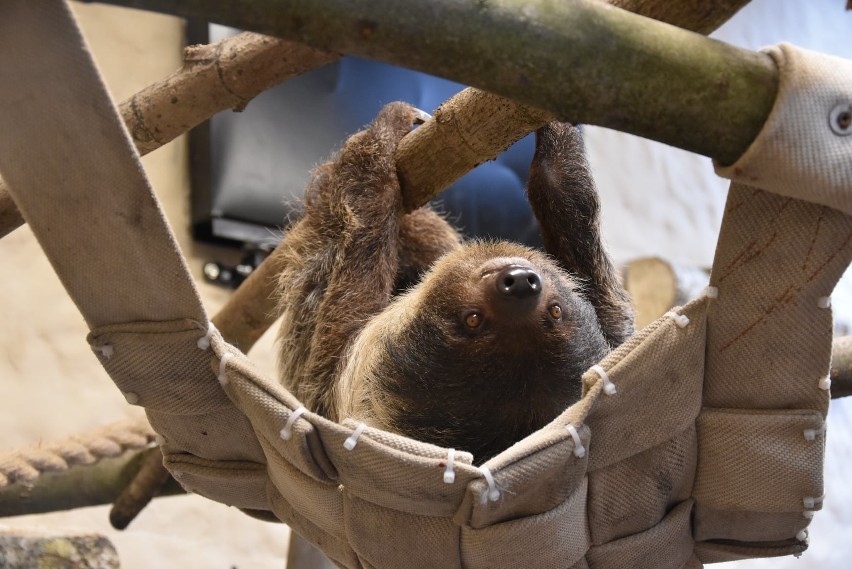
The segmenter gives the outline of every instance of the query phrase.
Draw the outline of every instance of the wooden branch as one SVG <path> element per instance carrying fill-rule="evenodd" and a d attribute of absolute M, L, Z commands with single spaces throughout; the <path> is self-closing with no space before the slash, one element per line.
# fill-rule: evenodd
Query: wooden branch
<path fill-rule="evenodd" d="M 147 154 L 193 128 L 216 113 L 226 109 L 241 110 L 261 92 L 279 83 L 337 59 L 339 55 L 310 48 L 304 45 L 254 33 L 244 32 L 209 45 L 195 45 L 187 47 L 184 52 L 184 66 L 162 80 L 147 87 L 120 104 L 120 112 L 140 153 Z"/>
<path fill-rule="evenodd" d="M 155 496 L 159 495 L 164 487 L 173 478 L 163 465 L 163 455 L 158 447 L 146 453 L 139 466 L 139 470 L 115 500 L 109 514 L 110 523 L 115 529 L 124 530 L 130 523 Z"/>
<path fill-rule="evenodd" d="M 210 45 L 189 46 L 185 50 L 183 67 L 161 80 L 145 88 L 119 105 L 121 115 L 141 156 L 149 153 L 191 129 L 218 112 L 228 109 L 241 110 L 259 93 L 279 83 L 337 59 L 339 55 L 311 48 L 304 45 L 249 32 L 244 32 Z M 25 222 L 0 178 L 0 239 Z"/>
<path fill-rule="evenodd" d="M 333 59 L 334 55 L 287 43 L 251 34 L 243 34 L 213 45 L 187 49 L 187 67 L 144 90 L 121 105 L 122 115 L 143 154 L 170 140 L 221 109 L 240 106 L 263 89 L 290 76 Z M 553 112 L 526 107 L 520 103 L 474 89 L 468 89 L 450 100 L 437 111 L 435 118 L 404 139 L 399 150 L 399 168 L 409 210 L 421 205 L 479 163 L 492 159 L 514 142 L 554 118 Z M 697 32 L 709 33 L 739 10 L 748 0 L 720 0 L 709 5 L 699 0 L 612 0 L 620 7 Z M 24 221 L 4 198 L 4 187 L 0 179 L 0 238 L 18 226 Z M 112 3 L 155 8 L 171 5 L 176 11 L 179 6 L 162 1 L 116 1 Z M 762 69 L 763 83 L 772 83 L 770 98 L 774 98 L 774 73 Z M 601 71 L 587 66 L 576 69 L 575 77 L 585 70 L 594 82 Z M 196 5 L 187 1 L 183 9 L 202 15 L 207 4 Z M 613 67 L 608 88 L 619 90 L 617 71 Z M 659 123 L 677 123 L 680 115 L 674 115 Z M 686 132 L 697 132 L 700 125 L 691 126 L 687 122 Z M 259 75 L 249 87 L 245 83 L 247 77 L 253 77 Z M 729 161 L 739 155 L 741 149 L 733 149 Z M 728 126 L 735 121 L 716 121 L 714 114 L 712 121 Z M 651 92 L 653 100 L 664 96 Z M 557 76 L 545 77 L 545 84 Z M 641 27 L 641 19 L 632 23 Z M 213 88 L 207 85 L 213 79 Z M 250 68 L 252 73 L 241 72 Z"/>
<path fill-rule="evenodd" d="M 833 343 L 831 369 L 830 376 L 832 381 L 831 388 L 831 397 L 834 398 L 846 397 L 852 395 L 852 336 L 843 336 L 835 339 Z"/>
<path fill-rule="evenodd" d="M 403 139 L 398 150 L 398 171 L 404 188 L 406 206 L 409 211 L 426 203 L 453 182 L 482 162 L 492 160 L 512 144 L 530 132 L 539 128 L 555 118 L 553 113 L 527 106 L 515 101 L 474 88 L 468 88 L 444 103 L 435 113 L 434 118 Z M 703 0 L 610 0 L 611 4 L 635 13 L 699 33 L 708 34 L 724 23 L 744 6 L 750 0 L 732 0 L 709 3 Z"/>
<path fill-rule="evenodd" d="M 48 473 L 41 476 L 31 484 L 20 483 L 11 485 L 0 490 L 0 517 L 40 513 L 112 503 L 134 476 L 148 455 L 161 452 L 156 448 L 142 451 L 132 451 L 115 458 L 102 459 L 90 466 L 77 466 L 62 472 Z M 173 482 L 163 488 L 161 495 L 181 494 L 183 490 L 177 483 Z"/>
<path fill-rule="evenodd" d="M 727 45 L 590 0 L 536 1 L 491 0 L 461 3 L 454 0 L 302 0 L 283 3 L 272 0 L 246 0 L 236 3 L 201 0 L 108 0 L 114 4 L 151 9 L 177 15 L 203 18 L 299 41 L 318 47 L 377 59 L 461 81 L 573 121 L 604 126 L 639 135 L 715 158 L 725 165 L 734 162 L 755 137 L 771 109 L 777 90 L 777 70 L 768 56 Z M 705 4 L 685 0 L 676 3 L 694 26 L 706 30 L 724 18 L 695 16 L 709 11 Z M 668 2 L 623 3 L 623 6 L 641 6 L 646 10 L 668 10 Z M 721 8 L 735 13 L 742 2 L 727 2 Z M 407 179 L 409 190 L 429 180 Z M 448 147 L 444 156 L 453 156 L 461 147 Z M 406 169 L 431 174 L 430 167 Z M 404 168 L 411 156 L 399 154 Z M 488 147 L 504 148 L 506 139 Z M 423 199 L 408 200 L 410 207 Z"/>

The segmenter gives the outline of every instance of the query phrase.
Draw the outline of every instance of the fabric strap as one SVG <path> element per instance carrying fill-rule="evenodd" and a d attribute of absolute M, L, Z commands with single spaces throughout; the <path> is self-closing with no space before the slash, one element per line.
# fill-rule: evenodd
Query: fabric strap
<path fill-rule="evenodd" d="M 0 52 L 4 61 L 0 67 L 0 171 L 22 213 L 90 327 L 136 321 L 194 320 L 206 326 L 207 319 L 185 264 L 144 173 L 138 155 L 109 96 L 66 2 L 59 0 L 0 0 Z"/>

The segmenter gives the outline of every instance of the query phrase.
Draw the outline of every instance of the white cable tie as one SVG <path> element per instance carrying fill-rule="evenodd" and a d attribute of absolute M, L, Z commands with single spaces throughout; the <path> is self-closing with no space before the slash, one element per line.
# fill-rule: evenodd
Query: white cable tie
<path fill-rule="evenodd" d="M 499 500 L 501 494 L 497 487 L 492 474 L 487 466 L 482 466 L 478 468 L 482 473 L 488 485 L 487 499 L 492 502 Z"/>
<path fill-rule="evenodd" d="M 825 390 L 829 390 L 831 386 L 832 381 L 831 380 L 830 375 L 820 379 L 818 385 L 820 389 Z"/>
<path fill-rule="evenodd" d="M 808 519 L 813 519 L 815 512 L 816 511 L 811 510 L 807 510 L 803 512 L 803 517 L 807 518 Z"/>
<path fill-rule="evenodd" d="M 806 429 L 803 431 L 804 437 L 807 441 L 814 441 L 818 435 L 822 435 L 826 430 L 826 423 L 824 422 L 820 428 L 814 429 Z"/>
<path fill-rule="evenodd" d="M 590 369 L 595 372 L 601 377 L 603 384 L 603 391 L 608 395 L 615 395 L 617 392 L 616 386 L 611 382 L 607 373 L 600 365 L 593 365 Z"/>
<path fill-rule="evenodd" d="M 574 442 L 574 448 L 573 453 L 576 457 L 580 458 L 584 457 L 586 452 L 581 440 L 581 439 L 577 430 L 573 425 L 569 423 L 565 428 L 568 431 Z"/>
<path fill-rule="evenodd" d="M 197 344 L 198 348 L 202 350 L 207 350 L 210 346 L 211 337 L 216 330 L 216 328 L 211 321 L 208 325 L 206 335 L 198 339 Z"/>
<path fill-rule="evenodd" d="M 719 294 L 718 288 L 713 286 L 706 286 L 703 292 L 704 296 L 713 299 L 717 299 Z"/>
<path fill-rule="evenodd" d="M 352 434 L 344 441 L 343 446 L 348 450 L 353 450 L 357 444 L 359 438 L 365 429 L 366 428 L 366 424 L 362 422 L 356 428 Z"/>
<path fill-rule="evenodd" d="M 456 449 L 448 449 L 447 461 L 446 468 L 443 475 L 443 479 L 446 484 L 453 484 L 455 481 L 455 472 L 454 468 L 455 450 Z"/>
<path fill-rule="evenodd" d="M 281 430 L 279 434 L 283 440 L 290 440 L 292 436 L 292 428 L 296 421 L 301 415 L 307 411 L 307 410 L 304 406 L 300 406 L 291 413 L 283 428 Z"/>
<path fill-rule="evenodd" d="M 807 529 L 803 529 L 796 535 L 796 539 L 802 542 L 804 542 L 808 540 L 808 531 Z"/>
<path fill-rule="evenodd" d="M 665 313 L 665 316 L 672 318 L 675 322 L 679 328 L 684 328 L 689 325 L 690 321 L 688 317 L 684 315 L 678 313 L 674 311 L 669 311 Z"/>
<path fill-rule="evenodd" d="M 114 353 L 114 349 L 113 345 L 109 344 L 105 344 L 103 345 L 94 347 L 94 350 L 101 354 L 105 359 L 110 359 Z"/>
<path fill-rule="evenodd" d="M 219 364 L 219 372 L 217 378 L 220 384 L 224 386 L 228 383 L 228 379 L 226 373 L 226 368 L 227 362 L 233 358 L 234 354 L 227 351 L 222 357 Z"/>
<path fill-rule="evenodd" d="M 803 498 L 803 505 L 806 510 L 813 510 L 817 504 L 822 503 L 826 495 L 824 495 L 817 497 L 807 497 Z"/>
<path fill-rule="evenodd" d="M 824 297 L 819 297 L 817 300 L 817 305 L 819 308 L 826 309 L 831 307 L 831 298 L 830 296 L 826 296 Z"/>

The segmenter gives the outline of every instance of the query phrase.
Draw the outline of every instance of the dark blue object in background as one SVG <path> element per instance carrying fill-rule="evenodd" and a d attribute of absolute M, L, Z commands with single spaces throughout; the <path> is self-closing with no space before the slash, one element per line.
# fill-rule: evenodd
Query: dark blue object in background
<path fill-rule="evenodd" d="M 347 57 L 289 81 L 260 95 L 241 113 L 220 113 L 210 123 L 209 202 L 210 222 L 214 236 L 245 241 L 269 239 L 269 228 L 280 227 L 296 209 L 311 169 L 329 157 L 347 138 L 372 120 L 384 104 L 401 99 L 429 113 L 465 86 L 439 78 L 379 62 Z M 485 163 L 456 182 L 436 200 L 436 206 L 468 237 L 500 238 L 540 246 L 538 227 L 523 191 L 534 148 L 533 138 L 529 136 L 514 145 L 492 162 Z"/>

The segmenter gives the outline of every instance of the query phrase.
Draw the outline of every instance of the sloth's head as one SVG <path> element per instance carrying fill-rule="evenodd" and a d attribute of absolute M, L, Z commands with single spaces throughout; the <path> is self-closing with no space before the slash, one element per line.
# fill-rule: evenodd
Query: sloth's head
<path fill-rule="evenodd" d="M 366 326 L 354 344 L 341 383 L 342 415 L 356 416 L 380 427 L 428 442 L 472 452 L 480 463 L 549 422 L 581 396 L 580 375 L 609 351 L 591 305 L 583 298 L 581 286 L 546 256 L 534 250 L 506 242 L 476 242 L 442 257 L 416 287 L 398 298 Z"/>

